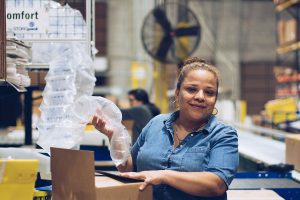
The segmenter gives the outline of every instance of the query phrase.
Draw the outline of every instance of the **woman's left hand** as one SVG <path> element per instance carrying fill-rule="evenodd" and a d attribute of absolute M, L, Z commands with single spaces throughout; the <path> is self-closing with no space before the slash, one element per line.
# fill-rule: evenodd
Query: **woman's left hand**
<path fill-rule="evenodd" d="M 150 184 L 155 185 L 162 184 L 164 179 L 164 170 L 159 170 L 155 171 L 149 171 L 135 172 L 121 173 L 121 176 L 131 178 L 137 179 L 144 180 L 143 184 L 141 185 L 139 189 L 142 190 L 143 190 Z"/>

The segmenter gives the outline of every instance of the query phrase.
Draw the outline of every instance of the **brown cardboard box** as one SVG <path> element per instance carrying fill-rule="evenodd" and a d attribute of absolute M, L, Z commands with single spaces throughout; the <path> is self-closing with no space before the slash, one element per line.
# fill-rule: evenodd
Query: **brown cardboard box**
<path fill-rule="evenodd" d="M 285 200 L 275 192 L 271 190 L 228 190 L 227 193 L 227 199 L 230 200 L 269 200 Z"/>
<path fill-rule="evenodd" d="M 296 42 L 298 38 L 297 23 L 296 19 L 290 19 L 285 22 L 285 32 L 284 34 L 285 38 L 285 42 L 286 44 L 290 44 Z"/>
<path fill-rule="evenodd" d="M 277 25 L 278 41 L 279 45 L 283 45 L 285 42 L 285 21 L 283 20 L 279 20 L 281 21 L 278 21 Z"/>
<path fill-rule="evenodd" d="M 40 109 L 39 108 L 41 104 L 43 99 L 42 96 L 42 91 L 41 91 L 36 90 L 32 92 L 32 97 L 34 100 L 32 103 L 32 113 L 38 117 L 40 117 L 41 113 Z"/>
<path fill-rule="evenodd" d="M 28 74 L 31 80 L 31 85 L 45 86 L 46 83 L 45 78 L 46 74 L 47 76 L 47 71 L 29 71 Z"/>
<path fill-rule="evenodd" d="M 300 171 L 300 155 L 299 157 L 300 149 L 300 135 L 298 134 L 290 134 L 285 137 L 286 150 L 286 163 L 295 165 L 294 166 L 295 170 Z"/>
<path fill-rule="evenodd" d="M 93 152 L 89 151 L 69 150 L 67 149 L 51 148 L 51 163 L 52 185 L 52 194 L 53 200 L 71 200 L 75 199 L 94 200 L 152 200 L 152 189 L 150 186 L 142 192 L 138 189 L 141 183 L 134 180 L 129 181 L 124 181 L 124 177 L 118 177 L 121 179 L 117 181 L 118 175 L 113 175 L 112 177 L 104 176 L 95 176 L 94 163 L 94 156 Z"/>
<path fill-rule="evenodd" d="M 148 200 L 152 200 L 152 189 L 151 187 L 147 188 L 143 192 L 139 191 L 139 187 L 141 183 L 142 182 L 130 183 L 126 183 L 125 181 L 121 181 L 105 176 L 98 176 L 100 177 L 96 177 L 95 181 L 96 189 L 96 199 L 99 200 Z"/>

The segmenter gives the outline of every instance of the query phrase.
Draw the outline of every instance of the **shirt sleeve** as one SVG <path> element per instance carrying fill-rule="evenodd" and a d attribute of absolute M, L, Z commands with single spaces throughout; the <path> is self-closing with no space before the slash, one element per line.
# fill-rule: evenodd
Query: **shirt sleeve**
<path fill-rule="evenodd" d="M 127 108 L 129 109 L 120 109 L 122 114 L 122 119 L 125 120 L 131 120 L 134 118 L 132 117 L 133 109 L 131 108 Z"/>
<path fill-rule="evenodd" d="M 210 157 L 208 167 L 206 171 L 211 172 L 215 174 L 221 178 L 226 184 L 228 187 L 232 181 L 237 170 L 239 164 L 238 143 L 238 138 L 236 130 L 230 127 L 226 127 L 226 128 L 221 129 L 219 135 L 222 135 L 218 139 L 211 144 Z"/>
<path fill-rule="evenodd" d="M 137 171 L 136 163 L 137 157 L 139 150 L 143 145 L 146 139 L 146 136 L 152 123 L 152 119 L 143 129 L 141 133 L 133 146 L 131 150 L 132 161 L 133 167 L 133 171 Z"/>

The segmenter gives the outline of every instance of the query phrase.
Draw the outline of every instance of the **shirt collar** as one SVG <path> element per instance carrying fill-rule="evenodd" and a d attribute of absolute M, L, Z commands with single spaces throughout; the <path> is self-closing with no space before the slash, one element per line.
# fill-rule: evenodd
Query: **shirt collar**
<path fill-rule="evenodd" d="M 171 131 L 173 129 L 172 126 L 172 125 L 176 119 L 177 119 L 179 115 L 179 111 L 175 111 L 175 112 L 169 114 L 169 115 L 165 121 L 164 119 L 164 123 L 167 129 Z"/>
<path fill-rule="evenodd" d="M 208 133 L 212 132 L 214 126 L 216 125 L 217 121 L 215 116 L 213 115 L 211 115 L 207 123 L 204 128 L 200 130 L 195 132 L 196 133 L 198 133 L 202 131 L 207 134 L 210 134 Z M 164 119 L 164 123 L 166 127 L 168 130 L 172 130 L 172 125 L 174 122 L 179 116 L 179 111 L 175 111 L 175 112 L 169 114 L 169 116 L 165 121 Z"/>

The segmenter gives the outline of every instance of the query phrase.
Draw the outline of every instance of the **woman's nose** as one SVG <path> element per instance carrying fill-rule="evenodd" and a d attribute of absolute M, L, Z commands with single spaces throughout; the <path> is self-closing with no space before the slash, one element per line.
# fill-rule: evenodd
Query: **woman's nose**
<path fill-rule="evenodd" d="M 201 100 L 205 99 L 204 91 L 202 90 L 200 90 L 196 93 L 195 98 L 197 99 L 201 99 Z"/>

